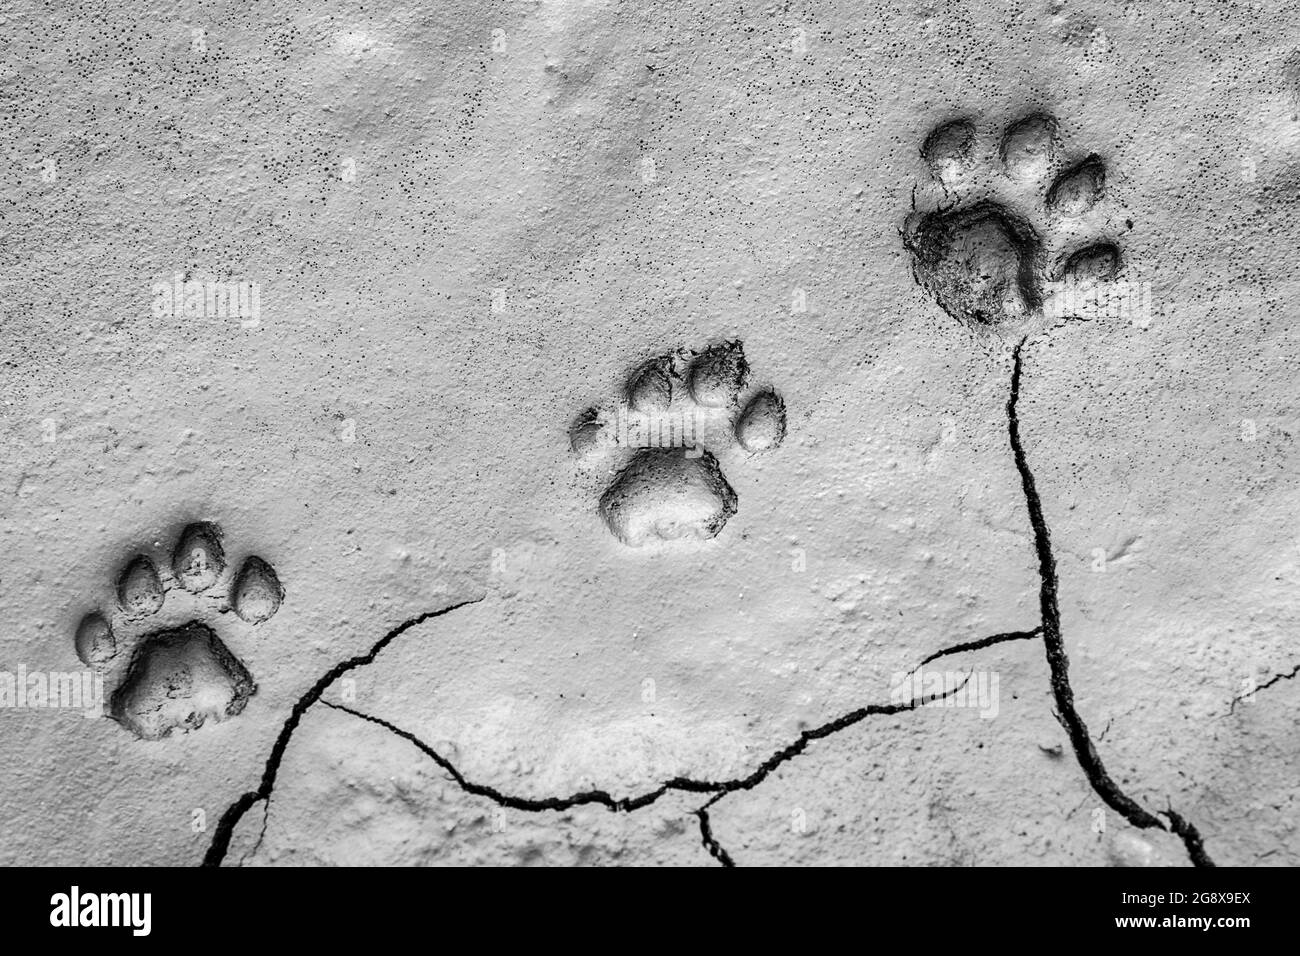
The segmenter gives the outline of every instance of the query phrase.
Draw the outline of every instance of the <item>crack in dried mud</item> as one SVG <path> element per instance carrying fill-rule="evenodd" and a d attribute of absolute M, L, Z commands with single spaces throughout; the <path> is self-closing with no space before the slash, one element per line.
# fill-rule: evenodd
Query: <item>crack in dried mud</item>
<path fill-rule="evenodd" d="M 869 716 L 905 713 L 958 693 L 968 681 L 964 680 L 953 688 L 899 704 L 867 705 L 817 727 L 801 732 L 794 742 L 777 751 L 747 776 L 717 781 L 678 776 L 636 797 L 616 798 L 607 791 L 599 789 L 582 791 L 563 797 L 526 798 L 507 794 L 493 787 L 468 780 L 453 763 L 414 734 L 380 717 L 327 701 L 321 701 L 324 705 L 381 727 L 415 746 L 449 775 L 464 792 L 490 800 L 500 806 L 525 812 L 561 811 L 584 805 L 599 805 L 613 812 L 631 813 L 652 804 L 670 792 L 711 793 L 713 798 L 694 812 L 700 822 L 701 838 L 705 849 L 724 866 L 736 866 L 735 862 L 713 836 L 707 810 L 726 795 L 756 787 L 781 765 L 803 753 L 811 742 L 831 736 L 860 722 Z M 1039 629 L 1001 633 L 945 648 L 928 656 L 913 671 L 938 658 L 1007 641 L 1031 639 L 1039 635 Z"/>
<path fill-rule="evenodd" d="M 1000 643 L 1017 640 L 1028 640 L 1036 638 L 1042 634 L 1042 626 L 1026 631 L 1016 631 L 997 634 L 976 640 L 955 645 L 933 653 L 920 662 L 915 670 L 937 659 L 963 652 L 981 649 Z"/>
<path fill-rule="evenodd" d="M 707 853 L 725 867 L 737 865 L 713 833 L 708 810 L 728 794 L 757 787 L 776 769 L 804 752 L 810 743 L 831 736 L 872 716 L 904 713 L 954 694 L 965 685 L 900 704 L 868 705 L 812 729 L 802 731 L 796 740 L 773 754 L 746 776 L 713 782 L 679 775 L 638 796 L 617 798 L 605 790 L 591 789 L 567 795 L 536 798 L 520 797 L 468 780 L 454 764 L 416 735 L 380 717 L 320 699 L 324 693 L 343 673 L 371 663 L 384 648 L 410 628 L 484 599 L 480 597 L 414 616 L 388 632 L 366 653 L 340 662 L 323 675 L 295 704 L 276 739 L 257 789 L 242 794 L 223 814 L 202 865 L 216 867 L 224 861 L 235 828 L 251 806 L 264 802 L 267 813 L 278 770 L 291 738 L 305 712 L 316 702 L 376 725 L 410 743 L 435 762 L 466 793 L 488 799 L 499 806 L 527 812 L 562 811 L 584 805 L 599 805 L 613 812 L 631 813 L 650 805 L 671 792 L 710 794 L 712 798 L 693 812 L 699 821 L 701 842 Z M 1170 821 L 1167 825 L 1120 789 L 1105 769 L 1086 726 L 1075 705 L 1060 620 L 1056 563 L 1042 503 L 1021 439 L 1018 406 L 1023 368 L 1025 338 L 1015 346 L 1007 410 L 1009 439 L 1026 502 L 1039 567 L 1040 625 L 1030 630 L 1005 632 L 944 648 L 927 656 L 913 671 L 937 659 L 1006 642 L 1043 638 L 1057 718 L 1063 727 L 1089 784 L 1102 800 L 1135 827 L 1164 829 L 1180 837 L 1193 864 L 1202 867 L 1214 866 L 1195 827 L 1170 806 L 1160 813 Z M 1289 674 L 1279 674 L 1258 690 L 1300 673 L 1300 665 Z"/>
<path fill-rule="evenodd" d="M 528 812 L 562 811 L 585 805 L 598 805 L 614 812 L 630 813 L 651 805 L 670 792 L 712 794 L 713 798 L 706 807 L 728 794 L 756 787 L 779 767 L 805 751 L 810 743 L 831 736 L 860 722 L 870 716 L 891 715 L 912 711 L 955 694 L 966 685 L 964 680 L 953 688 L 901 703 L 867 705 L 809 730 L 802 731 L 792 743 L 776 751 L 747 775 L 723 780 L 706 780 L 682 776 L 675 777 L 644 793 L 631 797 L 617 798 L 602 789 L 583 790 L 566 796 L 533 798 L 510 795 L 494 787 L 470 781 L 444 756 L 414 734 L 384 719 L 341 704 L 323 701 L 324 705 L 381 727 L 414 745 L 453 778 L 464 792 L 487 799 L 502 807 Z"/>
<path fill-rule="evenodd" d="M 1051 677 L 1050 681 L 1056 706 L 1056 717 L 1066 731 L 1079 763 L 1094 790 L 1103 801 L 1133 825 L 1141 829 L 1156 828 L 1172 832 L 1181 838 L 1192 862 L 1199 867 L 1215 866 L 1206 852 L 1198 830 L 1170 807 L 1162 814 L 1169 819 L 1169 826 L 1122 791 L 1107 772 L 1094 745 L 1086 725 L 1076 708 L 1069 673 L 1069 663 L 1061 630 L 1056 563 L 1042 504 L 1020 437 L 1018 410 L 1023 363 L 1022 353 L 1027 339 L 1021 339 L 1014 349 L 1010 392 L 1007 404 L 1009 438 L 1016 467 L 1021 479 L 1039 564 L 1041 630 Z"/>
<path fill-rule="evenodd" d="M 251 807 L 264 802 L 267 812 L 280 765 L 291 738 L 305 712 L 316 702 L 382 727 L 417 747 L 448 773 L 464 792 L 490 800 L 500 806 L 527 812 L 561 811 L 584 805 L 599 805 L 614 812 L 633 812 L 650 805 L 670 792 L 712 794 L 712 799 L 694 813 L 700 821 L 702 841 L 707 851 L 724 866 L 737 865 L 713 836 L 706 810 L 727 794 L 756 787 L 774 770 L 803 752 L 811 742 L 831 736 L 874 715 L 890 715 L 909 712 L 957 693 L 965 686 L 965 680 L 950 689 L 897 704 L 874 704 L 861 707 L 825 724 L 801 732 L 796 740 L 772 755 L 747 776 L 717 782 L 678 776 L 636 797 L 616 798 L 602 789 L 585 790 L 565 797 L 524 798 L 506 794 L 492 787 L 468 780 L 450 761 L 413 734 L 381 718 L 321 699 L 324 692 L 346 672 L 373 662 L 380 652 L 399 636 L 419 624 L 483 600 L 479 597 L 415 616 L 390 630 L 366 653 L 345 660 L 327 671 L 296 703 L 281 729 L 269 756 L 258 789 L 244 793 L 223 813 L 201 865 L 220 866 L 226 858 L 234 829 Z M 944 648 L 926 657 L 913 671 L 938 658 L 1007 641 L 1032 639 L 1040 633 L 1035 630 L 1006 632 Z"/>
<path fill-rule="evenodd" d="M 1281 672 L 1276 674 L 1266 682 L 1252 689 L 1233 698 L 1230 705 L 1229 714 L 1235 713 L 1235 709 L 1237 704 L 1277 684 L 1283 680 L 1290 680 L 1300 674 L 1300 665 L 1298 665 L 1289 672 Z"/>
<path fill-rule="evenodd" d="M 482 600 L 481 596 L 412 617 L 390 630 L 374 644 L 367 653 L 343 660 L 328 671 L 305 693 L 295 703 L 278 736 L 267 759 L 258 788 L 244 793 L 229 806 L 220 819 L 202 863 L 203 866 L 219 866 L 226 856 L 234 829 L 250 809 L 259 802 L 268 801 L 273 790 L 280 765 L 289 742 L 303 715 L 339 677 L 351 670 L 371 663 L 384 648 L 406 631 L 424 622 L 447 614 Z"/>
<path fill-rule="evenodd" d="M 719 795 L 695 811 L 700 826 L 701 840 L 707 852 L 724 867 L 736 867 L 735 861 L 717 840 L 713 834 L 708 810 L 720 797 Z"/>

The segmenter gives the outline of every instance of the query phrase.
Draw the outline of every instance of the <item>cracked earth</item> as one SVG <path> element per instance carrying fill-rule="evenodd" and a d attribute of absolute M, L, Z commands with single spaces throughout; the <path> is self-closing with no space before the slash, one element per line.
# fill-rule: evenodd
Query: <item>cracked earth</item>
<path fill-rule="evenodd" d="M 872 14 L 842 2 L 757 11 L 723 4 L 457 3 L 431 11 L 267 4 L 222 12 L 184 2 L 166 15 L 77 4 L 52 14 L 27 0 L 3 15 L 0 402 L 0 544 L 0 673 L 84 672 L 102 680 L 106 715 L 1 701 L 0 862 L 53 864 L 1294 865 L 1300 861 L 1300 651 L 1293 632 L 1299 576 L 1294 248 L 1300 239 L 1300 83 L 1291 6 L 1165 13 L 1157 5 L 897 3 Z M 259 316 L 186 308 L 185 282 L 258 283 Z"/>
<path fill-rule="evenodd" d="M 446 756 L 411 732 L 376 716 L 322 698 L 342 676 L 372 663 L 386 647 L 410 629 L 478 602 L 478 598 L 411 618 L 383 636 L 367 654 L 345 660 L 326 672 L 294 706 L 271 752 L 257 789 L 242 794 L 221 816 L 203 865 L 223 865 L 229 855 L 232 836 L 248 812 L 265 803 L 262 829 L 241 862 L 261 849 L 279 772 L 291 739 L 309 708 L 318 703 L 381 728 L 410 744 L 439 767 L 464 794 L 491 802 L 498 807 L 524 813 L 560 813 L 593 804 L 615 813 L 631 814 L 651 806 L 672 793 L 709 795 L 693 812 L 698 819 L 700 840 L 706 852 L 722 866 L 736 866 L 735 859 L 715 836 L 709 811 L 730 794 L 758 788 L 772 773 L 800 756 L 815 742 L 848 730 L 866 719 L 903 714 L 942 703 L 953 691 L 914 698 L 902 704 L 870 703 L 819 726 L 801 731 L 794 741 L 770 755 L 745 776 L 717 781 L 675 776 L 640 794 L 617 797 L 604 790 L 592 789 L 567 794 L 523 797 L 469 780 Z M 1065 730 L 1078 765 L 1098 798 L 1134 828 L 1166 830 L 1180 838 L 1190 861 L 1197 866 L 1214 866 L 1196 827 L 1170 806 L 1156 814 L 1129 797 L 1107 772 L 1082 716 L 1078 713 L 1069 676 L 1069 663 L 1061 630 L 1056 563 L 1043 507 L 1021 440 L 1018 407 L 1025 339 L 1014 347 L 1007 411 L 1009 445 L 1021 480 L 1039 567 L 1041 621 L 1035 628 L 984 637 L 937 650 L 918 663 L 917 670 L 946 656 L 972 653 L 1010 640 L 1040 642 L 1048 663 L 1055 716 Z"/>

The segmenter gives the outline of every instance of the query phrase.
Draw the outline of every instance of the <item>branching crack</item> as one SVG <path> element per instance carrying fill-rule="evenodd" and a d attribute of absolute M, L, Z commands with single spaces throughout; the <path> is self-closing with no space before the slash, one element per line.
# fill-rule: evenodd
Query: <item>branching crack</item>
<path fill-rule="evenodd" d="M 709 794 L 713 797 L 694 814 L 700 819 L 702 841 L 709 853 L 726 867 L 736 864 L 712 835 L 707 810 L 726 794 L 757 787 L 773 770 L 802 753 L 811 742 L 831 736 L 871 716 L 904 713 L 944 699 L 963 690 L 966 680 L 946 690 L 901 703 L 867 705 L 812 729 L 801 732 L 796 740 L 772 755 L 747 776 L 712 782 L 679 776 L 635 797 L 617 798 L 598 788 L 562 797 L 527 798 L 506 794 L 492 787 L 468 780 L 449 760 L 413 734 L 381 718 L 321 699 L 325 691 L 344 673 L 373 662 L 380 652 L 400 635 L 426 621 L 483 600 L 479 597 L 411 618 L 386 633 L 366 653 L 340 662 L 324 674 L 295 704 L 275 741 L 258 788 L 241 795 L 222 815 L 202 865 L 219 867 L 226 857 L 235 827 L 249 810 L 259 803 L 268 804 L 287 745 L 306 711 L 317 702 L 382 727 L 409 742 L 440 766 L 467 793 L 485 798 L 501 806 L 527 812 L 560 811 L 594 803 L 615 812 L 632 812 L 651 805 L 670 791 Z M 939 658 L 1008 641 L 1036 638 L 1041 628 L 1025 631 L 1006 632 L 944 648 L 927 656 L 913 671 Z M 265 834 L 266 813 L 257 842 L 259 847 Z"/>
<path fill-rule="evenodd" d="M 290 740 L 303 715 L 339 677 L 351 670 L 373 662 L 380 652 L 406 631 L 421 624 L 482 600 L 482 596 L 409 618 L 389 631 L 374 644 L 368 652 L 342 661 L 328 671 L 295 703 L 278 736 L 267 759 L 258 788 L 244 793 L 225 811 L 219 821 L 203 861 L 202 866 L 219 866 L 225 859 L 234 830 L 247 812 L 259 802 L 268 801 L 273 790 L 280 765 Z"/>
<path fill-rule="evenodd" d="M 296 702 L 271 750 L 258 789 L 242 794 L 223 814 L 202 865 L 219 866 L 227 854 L 234 828 L 253 805 L 269 801 L 286 748 L 304 713 L 317 702 L 381 727 L 414 745 L 450 776 L 464 792 L 490 800 L 500 806 L 527 812 L 561 811 L 584 805 L 600 805 L 611 811 L 630 813 L 652 804 L 669 792 L 709 794 L 711 799 L 693 813 L 698 818 L 703 846 L 723 867 L 737 865 L 713 834 L 708 810 L 727 794 L 754 788 L 779 767 L 803 753 L 812 742 L 829 737 L 872 716 L 904 713 L 959 692 L 965 684 L 903 703 L 867 705 L 802 733 L 791 743 L 771 755 L 746 776 L 714 781 L 678 776 L 636 796 L 617 798 L 604 789 L 583 790 L 570 795 L 532 798 L 507 794 L 493 787 L 468 780 L 452 762 L 409 731 L 379 717 L 321 699 L 325 691 L 344 673 L 372 662 L 385 647 L 410 628 L 479 601 L 481 597 L 415 616 L 387 632 L 368 652 L 333 666 Z M 1195 827 L 1169 806 L 1163 813 L 1168 825 L 1123 792 L 1107 773 L 1075 704 L 1069 677 L 1069 664 L 1061 631 L 1056 562 L 1040 497 L 1021 441 L 1018 407 L 1026 339 L 1016 345 L 1007 409 L 1010 444 L 1023 489 L 1039 565 L 1041 624 L 1030 630 L 1005 632 L 944 648 L 927 656 L 914 671 L 936 659 L 1009 641 L 1042 638 L 1049 668 L 1056 717 L 1064 728 L 1089 783 L 1104 802 L 1137 828 L 1156 828 L 1172 832 L 1182 840 L 1192 862 L 1199 867 L 1214 866 Z M 1300 666 L 1290 673 L 1278 675 L 1259 690 L 1300 673 Z"/>
<path fill-rule="evenodd" d="M 650 805 L 670 792 L 708 793 L 714 796 L 695 813 L 700 822 L 701 838 L 706 850 L 724 866 L 735 867 L 734 861 L 712 834 L 708 809 L 729 793 L 755 788 L 775 769 L 802 753 L 812 741 L 828 737 L 860 722 L 869 716 L 895 714 L 914 710 L 957 693 L 965 686 L 968 678 L 952 688 L 903 703 L 865 706 L 817 727 L 802 732 L 794 742 L 776 752 L 747 776 L 718 781 L 711 781 L 678 776 L 645 793 L 632 797 L 616 798 L 606 790 L 592 789 L 561 797 L 528 798 L 509 795 L 495 788 L 468 780 L 450 760 L 412 733 L 382 718 L 356 710 L 345 705 L 322 701 L 327 706 L 379 726 L 412 744 L 445 771 L 464 792 L 490 800 L 500 806 L 525 812 L 562 811 L 578 806 L 596 804 L 614 812 L 630 813 Z M 1006 632 L 951 646 L 930 654 L 913 671 L 938 658 L 1009 641 L 1036 638 L 1042 629 Z"/>
<path fill-rule="evenodd" d="M 953 688 L 903 703 L 865 706 L 815 728 L 801 732 L 793 743 L 777 751 L 746 776 L 717 781 L 702 780 L 683 776 L 676 777 L 638 796 L 618 798 L 601 789 L 586 790 L 562 797 L 527 798 L 507 794 L 493 787 L 468 780 L 452 762 L 415 735 L 382 718 L 339 704 L 321 701 L 327 706 L 380 726 L 410 743 L 431 759 L 450 776 L 464 792 L 490 800 L 500 806 L 526 812 L 562 811 L 578 806 L 596 804 L 614 812 L 630 813 L 648 806 L 670 792 L 707 793 L 713 797 L 695 812 L 700 824 L 702 842 L 708 852 L 724 866 L 735 866 L 735 862 L 713 836 L 707 809 L 728 794 L 757 787 L 774 770 L 803 752 L 811 742 L 828 737 L 860 722 L 868 716 L 898 714 L 941 700 L 960 691 L 968 681 L 964 680 Z M 1006 641 L 1014 638 L 998 635 Z"/>
<path fill-rule="evenodd" d="M 1198 866 L 1214 866 L 1195 827 L 1170 808 L 1162 813 L 1170 820 L 1168 827 L 1156 816 L 1123 792 L 1107 772 L 1095 748 L 1085 723 L 1076 708 L 1069 676 L 1069 663 L 1061 631 L 1056 563 L 1041 500 L 1021 441 L 1017 408 L 1022 374 L 1022 353 L 1026 340 L 1022 339 L 1014 349 L 1010 393 L 1007 405 L 1010 444 L 1022 484 L 1039 564 L 1041 628 L 1056 708 L 1055 716 L 1067 733 L 1079 763 L 1094 790 L 1105 803 L 1139 829 L 1157 828 L 1171 831 L 1181 838 L 1193 863 Z"/>
<path fill-rule="evenodd" d="M 722 847 L 713 834 L 708 810 L 720 797 L 716 797 L 695 811 L 700 827 L 702 843 L 711 856 L 715 859 L 724 867 L 736 867 L 736 863 L 727 851 Z"/>
<path fill-rule="evenodd" d="M 270 813 L 270 798 L 262 802 L 262 821 L 258 835 L 252 846 L 247 849 L 241 856 L 238 865 L 242 867 L 250 857 L 254 857 L 263 844 L 269 823 Z"/>
<path fill-rule="evenodd" d="M 604 789 L 583 790 L 569 795 L 533 798 L 510 795 L 490 786 L 470 781 L 443 755 L 412 733 L 380 717 L 327 701 L 321 701 L 327 706 L 382 727 L 412 744 L 447 772 L 464 792 L 487 799 L 503 807 L 528 812 L 561 811 L 584 805 L 600 805 L 613 812 L 629 813 L 649 806 L 671 791 L 715 795 L 713 802 L 725 795 L 757 786 L 779 767 L 804 752 L 810 743 L 828 737 L 875 715 L 890 715 L 908 712 L 958 693 L 967 684 L 964 680 L 952 688 L 901 703 L 867 705 L 812 729 L 802 731 L 792 743 L 775 752 L 746 776 L 714 781 L 682 776 L 675 777 L 637 796 L 616 798 Z"/>

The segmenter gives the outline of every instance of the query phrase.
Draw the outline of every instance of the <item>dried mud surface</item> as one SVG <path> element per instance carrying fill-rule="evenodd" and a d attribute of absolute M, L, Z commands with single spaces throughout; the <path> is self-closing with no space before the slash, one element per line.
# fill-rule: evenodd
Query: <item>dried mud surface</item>
<path fill-rule="evenodd" d="M 165 9 L 20 1 L 0 16 L 0 301 L 0 518 L 0 722 L 0 864 L 1295 865 L 1300 862 L 1297 643 L 1297 242 L 1300 238 L 1300 13 L 1293 4 L 956 3 L 736 5 L 555 0 L 398 6 L 173 3 Z M 19 671 L 102 683 L 103 715 L 14 700 Z"/>

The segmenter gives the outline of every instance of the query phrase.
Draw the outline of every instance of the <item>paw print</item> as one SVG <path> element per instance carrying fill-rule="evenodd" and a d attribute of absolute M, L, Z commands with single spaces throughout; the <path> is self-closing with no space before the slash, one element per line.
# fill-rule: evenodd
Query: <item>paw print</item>
<path fill-rule="evenodd" d="M 786 413 L 783 399 L 771 388 L 749 389 L 750 369 L 739 340 L 713 344 L 699 353 L 678 350 L 655 357 L 639 365 L 628 377 L 619 400 L 605 408 L 592 408 L 582 413 L 569 429 L 570 446 L 583 462 L 602 462 L 614 476 L 599 499 L 598 511 L 609 531 L 623 543 L 636 548 L 652 542 L 704 540 L 716 537 L 738 509 L 738 499 L 712 450 L 737 446 L 752 455 L 777 448 L 786 436 Z"/>
<path fill-rule="evenodd" d="M 1041 326 L 1043 318 L 1063 318 L 1081 314 L 1115 281 L 1123 266 L 1121 250 L 1115 242 L 1099 237 L 1105 225 L 1106 165 L 1096 153 L 1071 159 L 1064 154 L 1056 119 L 1039 112 L 1019 120 L 1004 130 L 995 148 L 983 146 L 974 124 L 964 118 L 938 126 L 925 139 L 919 151 L 930 173 L 928 211 L 915 208 L 903 227 L 903 243 L 911 255 L 915 279 L 948 314 L 975 329 L 1018 338 Z"/>
<path fill-rule="evenodd" d="M 248 556 L 233 576 L 228 576 L 222 530 L 214 523 L 200 522 L 184 527 L 167 563 L 161 568 L 147 553 L 130 559 L 118 576 L 115 587 L 116 607 L 107 613 L 96 609 L 81 620 L 75 635 L 75 651 L 83 663 L 103 673 L 116 672 L 116 687 L 109 700 L 109 716 L 142 739 L 155 740 L 238 715 L 257 689 L 250 672 L 210 625 L 213 615 L 232 610 L 243 623 L 256 626 L 274 616 L 284 599 L 284 591 L 272 566 L 257 556 Z M 119 662 L 118 636 L 133 649 L 125 665 Z"/>

